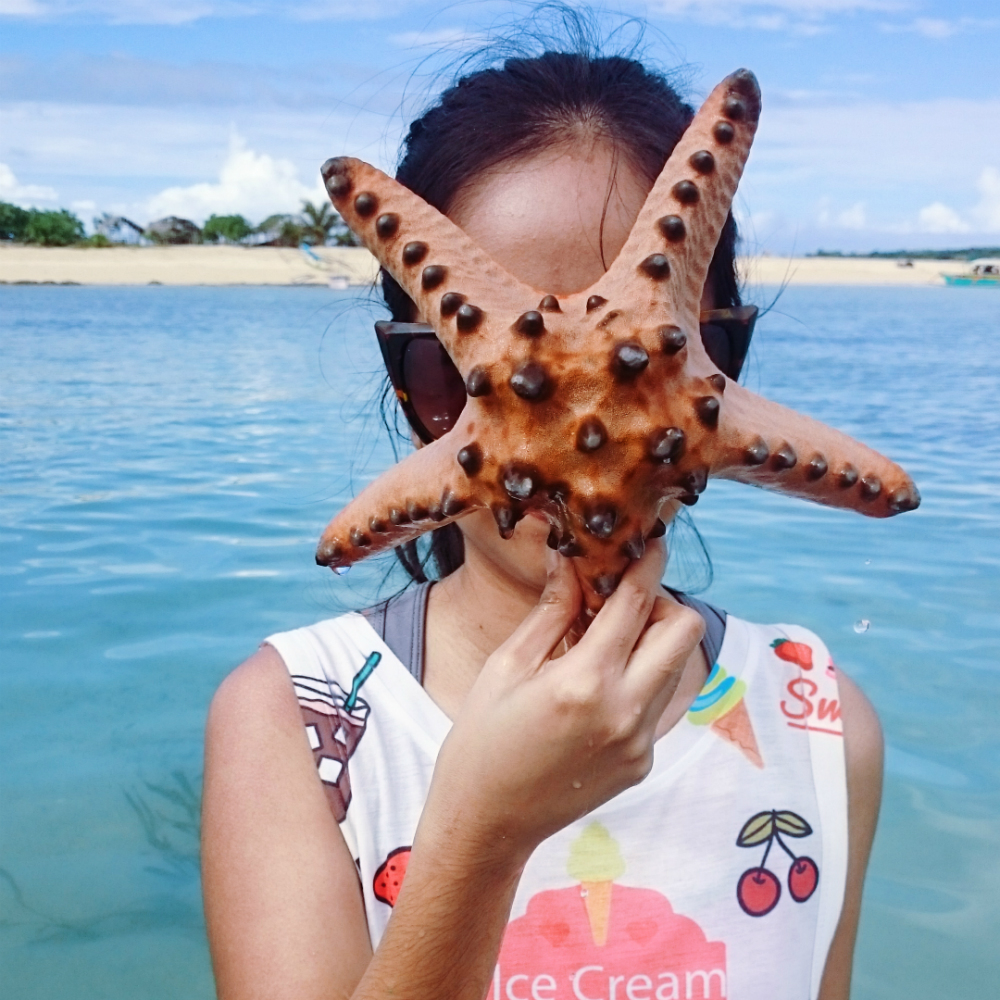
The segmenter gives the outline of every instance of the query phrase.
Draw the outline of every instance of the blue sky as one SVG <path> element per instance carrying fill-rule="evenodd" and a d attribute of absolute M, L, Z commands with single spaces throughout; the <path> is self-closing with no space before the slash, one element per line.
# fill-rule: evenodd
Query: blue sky
<path fill-rule="evenodd" d="M 43 207 L 69 206 L 87 219 L 104 210 L 123 212 L 141 222 L 172 212 L 202 221 L 210 212 L 240 211 L 256 221 L 273 211 L 294 210 L 302 197 L 319 198 L 318 165 L 331 154 L 351 153 L 391 170 L 404 124 L 440 86 L 442 66 L 527 10 L 528 5 L 490 0 L 448 4 L 385 0 L 0 0 L 0 198 Z M 751 250 L 777 252 L 1000 244 L 1000 103 L 996 53 L 1000 47 L 1000 3 L 932 0 L 658 0 L 623 4 L 603 19 L 611 27 L 628 14 L 648 19 L 647 51 L 660 66 L 681 67 L 688 98 L 697 103 L 724 74 L 741 65 L 756 71 L 765 96 L 762 122 L 736 205 Z"/>

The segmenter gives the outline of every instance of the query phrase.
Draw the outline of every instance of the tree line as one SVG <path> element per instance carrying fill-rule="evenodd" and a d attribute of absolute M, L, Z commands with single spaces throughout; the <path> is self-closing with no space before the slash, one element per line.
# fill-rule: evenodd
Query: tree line
<path fill-rule="evenodd" d="M 107 215 L 94 219 L 95 234 L 87 238 L 84 225 L 78 216 L 65 209 L 52 210 L 26 209 L 0 200 L 0 240 L 49 246 L 111 246 L 127 240 L 114 238 L 125 229 L 135 232 L 136 237 L 157 244 L 213 243 L 297 247 L 302 245 L 317 246 L 333 245 L 357 246 L 357 241 L 339 215 L 326 203 L 317 205 L 303 199 L 301 213 L 275 213 L 254 226 L 241 214 L 211 215 L 200 228 L 190 220 L 169 216 L 141 227 L 124 218 Z"/>

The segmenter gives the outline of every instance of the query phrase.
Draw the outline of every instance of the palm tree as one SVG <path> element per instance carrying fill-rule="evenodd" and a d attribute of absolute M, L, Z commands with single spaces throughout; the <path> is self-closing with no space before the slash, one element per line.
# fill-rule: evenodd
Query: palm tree
<path fill-rule="evenodd" d="M 302 203 L 303 241 L 315 246 L 322 246 L 331 241 L 340 246 L 358 246 L 357 242 L 339 214 L 334 211 L 328 203 L 317 206 L 304 199 Z"/>
<path fill-rule="evenodd" d="M 302 205 L 302 213 L 304 221 L 303 232 L 303 241 L 315 246 L 324 246 L 341 219 L 328 202 L 318 206 L 304 199 Z"/>

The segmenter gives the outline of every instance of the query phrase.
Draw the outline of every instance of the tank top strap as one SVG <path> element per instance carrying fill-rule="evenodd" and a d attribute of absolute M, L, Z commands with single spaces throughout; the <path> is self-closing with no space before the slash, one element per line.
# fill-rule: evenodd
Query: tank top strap
<path fill-rule="evenodd" d="M 426 619 L 428 597 L 433 581 L 425 581 L 360 612 L 415 679 L 422 685 L 424 672 Z M 705 632 L 701 645 L 710 666 L 716 662 L 725 637 L 727 613 L 711 604 L 681 592 L 670 589 L 670 593 L 681 603 L 699 613 L 705 622 Z"/>
<path fill-rule="evenodd" d="M 701 646 L 710 667 L 716 663 L 724 641 L 727 623 L 727 613 L 713 605 L 679 591 L 667 588 L 672 595 L 682 604 L 699 613 L 705 623 L 705 632 L 701 642 Z"/>
<path fill-rule="evenodd" d="M 424 671 L 426 615 L 429 592 L 434 581 L 427 581 L 415 585 L 375 605 L 360 612 L 378 635 L 417 681 L 422 685 Z"/>

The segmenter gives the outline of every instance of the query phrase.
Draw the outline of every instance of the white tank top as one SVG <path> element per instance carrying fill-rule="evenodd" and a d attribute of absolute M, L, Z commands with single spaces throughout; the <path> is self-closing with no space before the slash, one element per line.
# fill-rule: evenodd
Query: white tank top
<path fill-rule="evenodd" d="M 758 626 L 730 616 L 711 676 L 684 718 L 655 745 L 653 769 L 646 779 L 538 846 L 520 881 L 487 1000 L 799 1000 L 816 997 L 844 898 L 848 848 L 846 779 L 836 671 L 823 643 L 800 626 Z M 451 722 L 361 614 L 352 613 L 268 638 L 292 675 L 321 782 L 359 871 L 372 947 L 378 947 L 400 887 L 440 746 Z"/>

